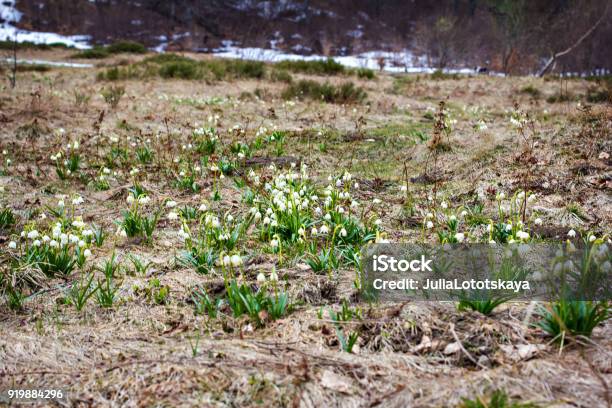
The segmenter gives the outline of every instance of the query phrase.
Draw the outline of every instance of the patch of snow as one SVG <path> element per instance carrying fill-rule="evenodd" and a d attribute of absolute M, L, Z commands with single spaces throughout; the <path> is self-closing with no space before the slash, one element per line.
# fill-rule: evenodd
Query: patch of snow
<path fill-rule="evenodd" d="M 362 30 L 358 29 L 350 31 L 349 31 L 345 34 L 348 36 L 357 39 L 362 37 L 364 33 L 363 32 Z"/>
<path fill-rule="evenodd" d="M 156 37 L 159 42 L 160 40 L 160 42 L 157 46 L 152 48 L 153 51 L 160 53 L 165 52 L 166 49 L 169 43 L 167 36 L 163 35 L 159 35 L 161 36 Z M 189 32 L 184 32 L 186 33 L 176 34 L 172 35 L 172 41 L 177 40 L 184 37 L 190 36 L 192 34 Z"/>
<path fill-rule="evenodd" d="M 75 63 L 59 61 L 54 61 L 35 59 L 17 59 L 17 64 L 42 65 L 55 66 L 59 67 L 82 68 L 91 68 L 95 66 L 93 64 L 79 63 Z M 9 58 L 4 59 L 8 62 L 14 61 L 10 58 Z"/>
<path fill-rule="evenodd" d="M 437 69 L 426 65 L 426 57 L 418 57 L 408 50 L 404 50 L 399 52 L 394 52 L 374 51 L 366 52 L 356 55 L 338 56 L 330 57 L 337 62 L 349 68 L 368 68 L 374 70 L 380 69 L 379 60 L 382 58 L 385 62 L 383 70 L 388 72 L 403 73 L 432 73 Z M 234 43 L 228 42 L 222 48 L 214 50 L 213 55 L 224 58 L 244 59 L 271 62 L 277 62 L 287 60 L 302 60 L 309 61 L 326 59 L 328 57 L 317 55 L 302 55 L 283 52 L 278 50 L 249 47 L 240 47 L 232 45 Z M 474 70 L 470 68 L 462 68 L 458 69 L 447 69 L 443 71 L 450 73 L 469 74 L 473 74 Z M 302 50 L 301 46 L 298 45 L 291 48 L 295 51 Z"/>
<path fill-rule="evenodd" d="M 16 39 L 17 42 L 30 42 L 38 44 L 43 44 L 62 43 L 68 46 L 74 47 L 78 49 L 84 49 L 91 48 L 88 43 L 90 36 L 83 35 L 63 36 L 55 33 L 43 32 L 38 32 L 22 30 L 14 26 L 14 23 L 18 23 L 23 15 L 15 8 L 16 0 L 4 0 L 0 2 L 0 20 L 3 20 L 0 24 L 0 40 L 12 40 Z"/>

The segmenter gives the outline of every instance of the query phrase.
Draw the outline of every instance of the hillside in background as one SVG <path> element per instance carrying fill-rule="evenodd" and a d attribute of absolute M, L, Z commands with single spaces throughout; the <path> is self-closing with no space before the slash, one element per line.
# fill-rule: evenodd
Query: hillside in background
<path fill-rule="evenodd" d="M 351 55 L 369 51 L 398 51 L 407 49 L 434 67 L 462 67 L 485 66 L 492 70 L 514 73 L 536 72 L 552 54 L 568 48 L 597 23 L 597 28 L 571 52 L 559 59 L 553 68 L 557 71 L 585 72 L 612 67 L 612 54 L 609 40 L 612 36 L 612 23 L 606 0 L 445 0 L 433 2 L 422 0 L 335 0 L 272 1 L 240 0 L 227 1 L 165 0 L 117 1 L 110 0 L 18 0 L 15 8 L 22 14 L 16 25 L 21 29 L 73 35 L 90 35 L 93 43 L 106 43 L 119 39 L 137 40 L 152 48 L 209 52 L 230 44 L 242 47 L 257 47 L 304 55 Z"/>

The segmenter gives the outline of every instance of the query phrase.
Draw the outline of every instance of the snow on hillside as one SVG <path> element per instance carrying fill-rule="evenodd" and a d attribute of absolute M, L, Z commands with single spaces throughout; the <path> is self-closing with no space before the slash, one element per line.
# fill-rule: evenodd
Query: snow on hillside
<path fill-rule="evenodd" d="M 384 62 L 383 70 L 388 72 L 407 73 L 430 73 L 436 70 L 434 68 L 427 66 L 426 59 L 422 57 L 417 57 L 408 50 L 398 52 L 394 52 L 372 51 L 350 56 L 338 56 L 332 57 L 335 61 L 349 68 L 367 68 L 375 70 L 380 69 L 379 62 L 382 58 Z M 282 52 L 278 50 L 248 47 L 244 48 L 235 46 L 231 41 L 223 41 L 223 47 L 214 51 L 214 55 L 224 58 L 244 59 L 271 62 L 277 62 L 285 60 L 320 60 L 328 58 L 320 55 L 311 55 L 307 56 Z M 444 70 L 453 73 L 462 73 L 467 74 L 474 73 L 473 69 L 463 68 L 465 69 Z"/>
<path fill-rule="evenodd" d="M 84 35 L 65 36 L 54 33 L 30 31 L 19 29 L 14 25 L 21 20 L 22 14 L 16 8 L 16 0 L 5 0 L 0 2 L 0 40 L 12 40 L 16 38 L 18 42 L 30 42 L 40 44 L 62 43 L 80 49 L 92 48 L 89 44 L 90 36 Z M 372 51 L 350 56 L 337 56 L 332 58 L 339 63 L 349 68 L 359 68 L 380 69 L 379 61 L 384 60 L 383 70 L 390 72 L 423 73 L 429 73 L 435 70 L 427 65 L 427 61 L 421 57 L 417 57 L 407 49 L 399 52 Z M 276 49 L 250 48 L 237 47 L 232 41 L 223 41 L 223 47 L 213 51 L 217 57 L 255 60 L 269 62 L 276 62 L 284 60 L 320 60 L 328 57 L 318 55 L 303 55 L 287 53 Z M 167 46 L 168 40 L 165 36 L 161 36 L 159 46 L 155 47 L 154 51 L 163 52 Z M 253 7 L 253 2 L 245 1 L 236 6 L 246 8 Z M 457 69 L 448 72 L 473 73 L 472 69 Z M 282 8 L 292 7 L 292 2 L 281 2 Z M 171 39 L 175 40 L 190 33 L 175 36 Z M 275 11 L 266 9 L 266 14 Z M 267 2 L 261 4 L 269 6 Z"/>
<path fill-rule="evenodd" d="M 0 40 L 17 40 L 17 42 L 30 42 L 38 44 L 45 44 L 62 43 L 75 48 L 82 49 L 91 48 L 88 44 L 90 37 L 85 35 L 64 36 L 55 33 L 28 31 L 17 28 L 14 24 L 19 22 L 22 16 L 15 6 L 16 0 L 4 0 L 0 2 Z"/>

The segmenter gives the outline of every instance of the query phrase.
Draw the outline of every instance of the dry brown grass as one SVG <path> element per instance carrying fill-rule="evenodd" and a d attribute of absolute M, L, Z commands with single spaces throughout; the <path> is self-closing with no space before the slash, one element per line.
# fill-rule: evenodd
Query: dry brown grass
<path fill-rule="evenodd" d="M 355 354 L 340 352 L 332 322 L 317 317 L 318 309 L 337 308 L 342 298 L 354 300 L 353 271 L 341 271 L 333 281 L 312 274 L 301 261 L 278 268 L 280 277 L 286 279 L 293 299 L 303 299 L 291 315 L 252 332 L 245 319 L 214 320 L 194 315 L 190 297 L 193 286 L 217 280 L 180 267 L 173 260 L 181 245 L 174 228 L 162 221 L 152 247 L 133 242 L 115 243 L 113 237 L 94 255 L 99 263 L 115 251 L 126 265 L 128 252 L 154 262 L 147 277 L 125 276 L 118 296 L 123 300 L 107 311 L 90 302 L 82 314 L 60 302 L 71 280 L 50 279 L 41 291 L 27 299 L 24 312 L 14 313 L 0 304 L 0 388 L 60 388 L 68 391 L 68 399 L 58 404 L 68 406 L 305 406 L 454 406 L 466 398 L 504 388 L 512 398 L 553 406 L 593 407 L 610 405 L 612 323 L 598 327 L 589 345 L 568 347 L 562 353 L 538 330 L 530 327 L 532 307 L 521 303 L 504 305 L 489 318 L 456 310 L 453 304 L 414 303 L 385 305 L 361 303 L 364 319 L 351 321 L 362 333 Z M 396 188 L 403 177 L 403 161 L 410 156 L 411 177 L 421 176 L 427 156 L 427 143 L 413 143 L 412 129 L 431 134 L 432 122 L 423 116 L 444 99 L 459 122 L 450 139 L 452 150 L 440 156 L 441 193 L 458 199 L 490 185 L 503 192 L 518 189 L 518 174 L 512 153 L 517 142 L 506 112 L 516 99 L 539 120 L 538 169 L 543 176 L 531 188 L 540 194 L 539 209 L 547 221 L 564 231 L 576 225 L 576 220 L 563 221 L 560 216 L 569 202 L 580 203 L 587 217 L 577 226 L 609 234 L 612 223 L 612 200 L 610 196 L 610 160 L 594 158 L 586 175 L 576 175 L 570 168 L 581 160 L 570 154 L 581 142 L 574 137 L 580 130 L 575 105 L 534 100 L 518 91 L 530 83 L 546 94 L 554 92 L 557 84 L 536 79 L 481 77 L 439 81 L 423 78 L 393 93 L 394 78 L 383 74 L 373 81 L 355 81 L 367 91 L 370 105 L 344 106 L 303 101 L 289 107 L 279 98 L 284 85 L 257 80 L 208 84 L 186 81 L 125 81 L 126 93 L 115 110 L 109 110 L 98 93 L 105 84 L 94 82 L 95 70 L 55 69 L 45 74 L 21 73 L 16 91 L 3 90 L 0 100 L 0 148 L 10 150 L 15 165 L 0 181 L 7 191 L 4 201 L 18 213 L 54 202 L 54 193 L 79 193 L 87 200 L 86 222 L 94 222 L 112 233 L 124 201 L 126 184 L 113 185 L 110 191 L 97 192 L 79 182 L 58 181 L 48 156 L 64 144 L 51 131 L 63 126 L 68 137 L 81 139 L 83 151 L 95 152 L 102 138 L 112 133 L 128 134 L 115 126 L 123 120 L 145 136 L 167 127 L 184 133 L 218 113 L 222 130 L 241 122 L 251 140 L 259 125 L 273 123 L 290 132 L 285 153 L 310 163 L 314 177 L 324 181 L 328 173 L 349 167 L 363 186 L 357 198 L 370 203 L 375 196 L 384 199 L 380 216 L 391 239 L 418 240 L 419 228 L 412 228 L 401 211 L 403 197 Z M 190 194 L 176 189 L 152 167 L 144 184 L 155 196 L 197 206 L 212 191 L 206 182 L 201 193 Z M 133 289 L 152 276 L 171 288 L 169 305 L 153 305 Z M 245 267 L 245 278 L 253 280 L 259 271 L 269 271 L 276 261 L 273 255 L 260 254 Z M 241 211 L 240 195 L 227 179 L 217 209 Z M 91 103 L 80 107 L 74 103 L 73 89 L 92 92 Z M 42 131 L 18 136 L 20 130 L 36 121 Z M 489 129 L 480 133 L 473 130 L 475 119 L 485 118 Z M 572 93 L 586 92 L 587 82 L 571 81 Z M 239 96 L 265 88 L 265 100 Z M 600 105 L 595 108 L 610 124 L 610 106 Z M 429 190 L 416 182 L 413 187 L 416 197 L 423 198 Z M 40 58 L 64 58 L 55 51 L 32 54 Z M 99 131 L 93 127 L 103 109 L 105 113 Z M 216 97 L 227 98 L 224 103 L 200 103 Z M 178 103 L 173 98 L 191 98 L 198 103 Z M 4 248 L 10 238 L 0 235 L 0 246 Z M 405 125 L 406 129 L 388 128 L 389 123 Z M 200 337 L 195 357 L 191 346 Z M 469 110 L 476 105 L 482 108 L 477 114 Z M 336 84 L 344 78 L 325 78 Z M 610 138 L 603 144 L 610 154 Z M 328 145 L 325 152 L 318 150 L 321 143 Z M 226 144 L 234 137 L 224 133 Z"/>

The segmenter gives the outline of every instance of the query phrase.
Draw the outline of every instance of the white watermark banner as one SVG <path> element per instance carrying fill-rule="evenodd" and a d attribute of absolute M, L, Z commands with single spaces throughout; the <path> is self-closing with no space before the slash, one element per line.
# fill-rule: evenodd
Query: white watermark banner
<path fill-rule="evenodd" d="M 509 300 L 610 300 L 611 294 L 612 251 L 606 244 L 580 244 L 566 242 L 551 244 L 458 244 L 436 245 L 412 244 L 377 244 L 366 247 L 362 252 L 359 284 L 363 295 L 381 300 L 490 300 L 503 298 Z"/>

